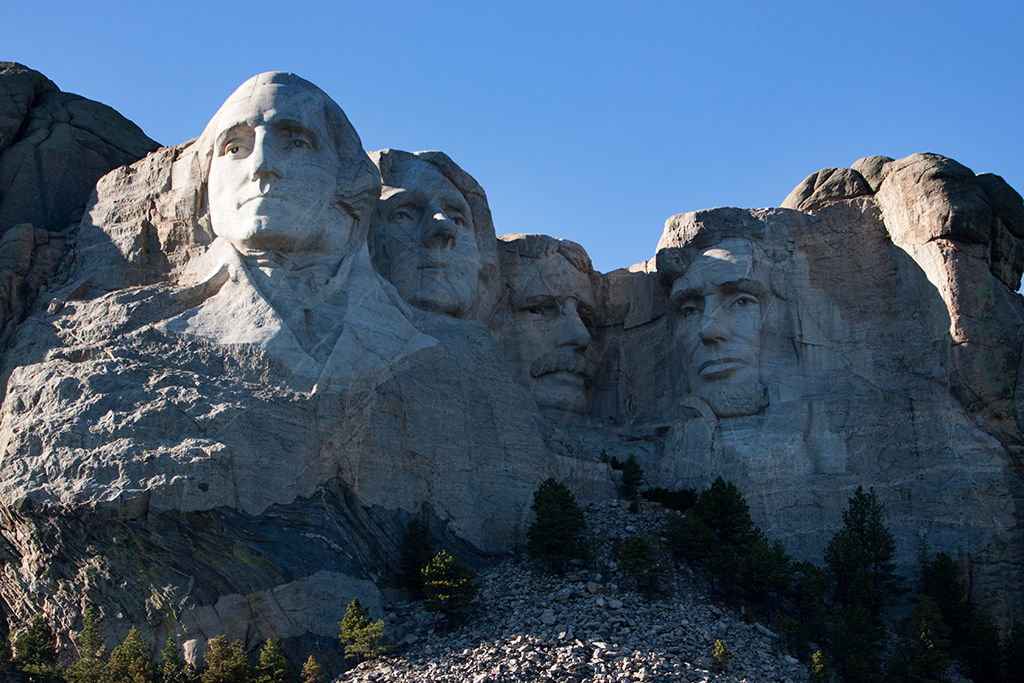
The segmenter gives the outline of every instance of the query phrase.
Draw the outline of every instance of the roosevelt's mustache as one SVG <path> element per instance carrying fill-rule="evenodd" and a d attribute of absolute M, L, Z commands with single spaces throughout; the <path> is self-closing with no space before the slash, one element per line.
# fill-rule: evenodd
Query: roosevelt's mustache
<path fill-rule="evenodd" d="M 554 350 L 546 353 L 532 363 L 530 370 L 531 377 L 536 378 L 546 374 L 562 371 L 579 374 L 589 381 L 596 373 L 596 366 L 581 355 L 571 350 Z"/>

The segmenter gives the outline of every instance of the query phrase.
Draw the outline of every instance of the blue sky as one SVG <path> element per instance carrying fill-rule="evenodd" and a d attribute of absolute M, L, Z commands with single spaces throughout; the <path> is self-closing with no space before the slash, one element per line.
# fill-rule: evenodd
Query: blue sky
<path fill-rule="evenodd" d="M 540 232 L 581 242 L 602 272 L 651 258 L 666 218 L 676 213 L 723 205 L 754 207 L 778 205 L 798 181 L 825 166 L 848 166 L 860 157 L 877 154 L 895 157 L 926 151 L 948 155 L 978 172 L 997 172 L 1020 192 L 1024 183 L 1024 3 L 1014 2 L 758 2 L 532 2 L 302 2 L 58 2 L 4 2 L 0 27 L 0 60 L 17 61 L 46 74 L 61 88 L 111 105 L 164 145 L 195 138 L 224 99 L 245 79 L 264 70 L 290 70 L 319 85 L 343 107 L 369 150 L 390 147 L 409 150 L 441 149 L 475 177 L 488 192 L 497 232 Z"/>

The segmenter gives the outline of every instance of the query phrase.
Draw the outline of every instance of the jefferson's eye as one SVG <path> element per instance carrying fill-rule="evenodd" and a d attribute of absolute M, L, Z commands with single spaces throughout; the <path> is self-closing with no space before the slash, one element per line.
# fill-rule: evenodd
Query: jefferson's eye
<path fill-rule="evenodd" d="M 399 221 L 403 222 L 410 221 L 413 219 L 412 213 L 406 209 L 401 208 L 394 211 L 390 216 L 390 220 L 395 221 Z"/>
<path fill-rule="evenodd" d="M 465 227 L 467 224 L 466 218 L 460 213 L 456 212 L 452 212 L 448 214 L 451 221 L 460 227 Z"/>

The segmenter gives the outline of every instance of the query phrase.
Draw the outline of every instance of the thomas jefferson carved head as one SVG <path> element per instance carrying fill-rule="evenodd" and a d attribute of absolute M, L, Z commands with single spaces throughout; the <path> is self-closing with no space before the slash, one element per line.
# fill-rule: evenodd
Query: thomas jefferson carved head
<path fill-rule="evenodd" d="M 420 309 L 456 318 L 482 318 L 487 308 L 487 280 L 495 269 L 495 237 L 485 194 L 477 183 L 441 152 L 403 152 L 396 150 L 383 150 L 372 155 L 381 173 L 383 188 L 373 219 L 369 241 L 370 250 L 376 269 L 392 283 L 407 302 Z"/>
<path fill-rule="evenodd" d="M 209 218 L 213 233 L 226 240 L 243 253 L 278 252 L 288 254 L 317 254 L 332 257 L 354 248 L 365 235 L 369 208 L 379 192 L 379 181 L 357 135 L 341 108 L 318 87 L 293 74 L 272 71 L 251 78 L 232 94 L 209 123 L 198 145 L 206 187 Z"/>
<path fill-rule="evenodd" d="M 595 295 L 591 278 L 593 271 L 590 260 L 583 248 L 572 242 L 541 235 L 506 235 L 499 238 L 499 254 L 503 286 L 503 299 L 492 321 L 492 327 L 519 383 L 527 389 L 545 414 L 555 417 L 587 413 L 595 368 L 591 343 L 596 319 Z"/>

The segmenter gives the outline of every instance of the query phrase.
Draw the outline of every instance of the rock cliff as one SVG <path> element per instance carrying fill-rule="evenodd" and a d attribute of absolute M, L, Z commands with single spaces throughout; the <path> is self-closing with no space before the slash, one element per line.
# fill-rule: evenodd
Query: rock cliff
<path fill-rule="evenodd" d="M 935 155 L 869 159 L 812 175 L 775 209 L 722 208 L 672 216 L 649 261 L 604 275 L 594 272 L 583 246 L 539 234 L 497 237 L 483 188 L 442 153 L 364 152 L 356 131 L 330 96 L 291 73 L 257 75 L 230 97 L 197 140 L 152 152 L 99 178 L 80 223 L 68 233 L 69 251 L 41 227 L 13 227 L 4 238 L 0 264 L 45 292 L 10 335 L 0 413 L 0 596 L 12 627 L 44 609 L 66 630 L 87 602 L 183 646 L 193 659 L 217 633 L 254 645 L 270 637 L 301 646 L 334 640 L 344 608 L 355 596 L 377 611 L 393 589 L 401 534 L 414 515 L 425 519 L 442 545 L 482 567 L 511 545 L 528 518 L 532 493 L 547 476 L 565 480 L 584 504 L 616 497 L 616 480 L 601 454 L 638 458 L 649 486 L 701 488 L 720 475 L 738 483 L 762 528 L 800 558 L 819 560 L 856 486 L 876 488 L 909 568 L 920 545 L 949 553 L 965 567 L 974 599 L 1004 619 L 1023 614 L 1021 339 L 1024 202 L 1005 182 Z M 46 82 L 19 75 L 27 85 L 0 102 L 5 117 L 46 91 Z"/>

